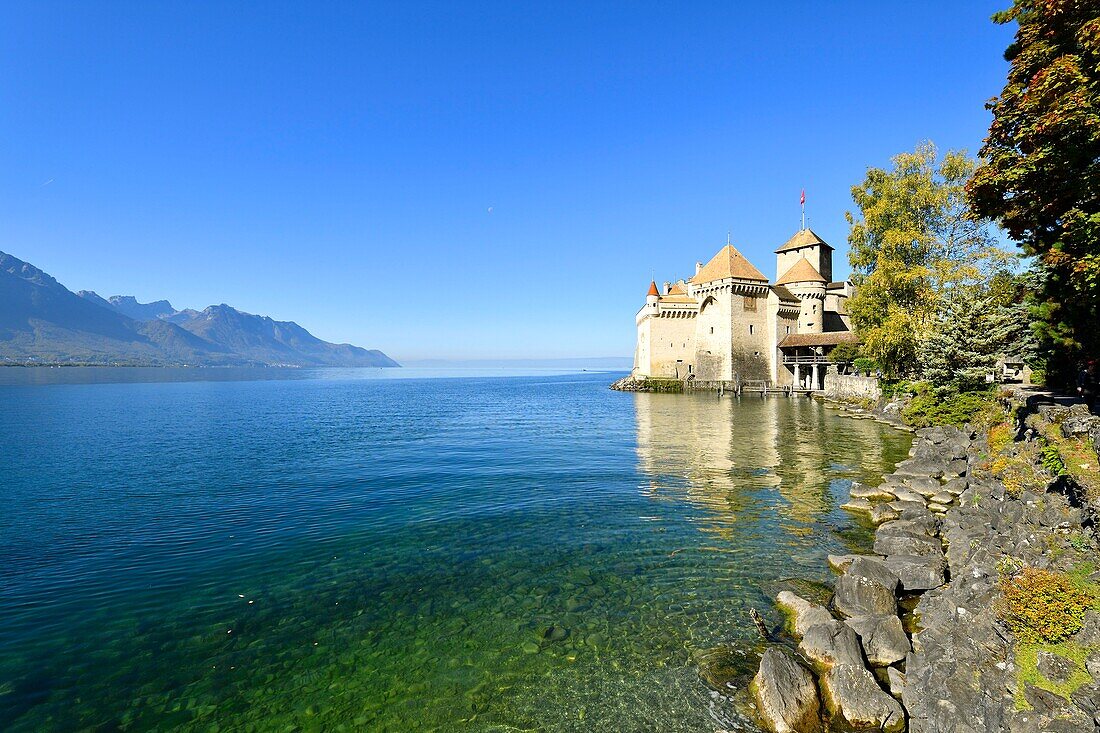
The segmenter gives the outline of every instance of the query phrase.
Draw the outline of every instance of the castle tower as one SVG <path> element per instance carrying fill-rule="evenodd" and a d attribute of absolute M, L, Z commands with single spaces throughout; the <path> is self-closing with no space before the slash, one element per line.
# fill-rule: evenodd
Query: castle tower
<path fill-rule="evenodd" d="M 781 276 L 792 268 L 800 259 L 805 258 L 813 268 L 827 283 L 832 281 L 832 256 L 833 248 L 823 240 L 810 229 L 802 229 L 790 238 L 786 243 L 776 250 L 777 260 L 776 276 Z"/>
<path fill-rule="evenodd" d="M 824 309 L 827 280 L 817 270 L 806 257 L 801 257 L 777 280 L 776 285 L 787 287 L 800 301 L 800 309 L 798 323 L 798 333 L 823 333 Z"/>

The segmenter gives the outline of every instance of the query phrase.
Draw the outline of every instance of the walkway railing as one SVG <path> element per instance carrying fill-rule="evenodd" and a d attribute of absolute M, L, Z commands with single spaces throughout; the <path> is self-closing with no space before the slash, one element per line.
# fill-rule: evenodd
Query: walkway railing
<path fill-rule="evenodd" d="M 783 364 L 829 364 L 833 363 L 829 357 L 820 355 L 791 355 L 793 356 L 783 355 Z"/>

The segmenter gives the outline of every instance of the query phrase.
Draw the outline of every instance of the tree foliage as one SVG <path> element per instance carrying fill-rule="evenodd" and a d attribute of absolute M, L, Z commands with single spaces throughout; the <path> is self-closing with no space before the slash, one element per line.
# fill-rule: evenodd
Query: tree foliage
<path fill-rule="evenodd" d="M 846 213 L 850 225 L 849 256 L 857 291 L 848 304 L 852 321 L 863 342 L 865 353 L 876 360 L 889 378 L 911 374 L 917 367 L 919 346 L 936 324 L 941 303 L 950 289 L 980 282 L 1005 262 L 1006 254 L 996 247 L 987 225 L 971 216 L 966 205 L 965 186 L 977 166 L 964 152 L 947 152 L 940 160 L 934 145 L 929 142 L 894 157 L 892 170 L 870 168 L 864 181 L 851 189 L 859 214 Z"/>
<path fill-rule="evenodd" d="M 1004 55 L 1011 65 L 1003 92 L 987 104 L 994 118 L 981 151 L 984 160 L 967 188 L 969 204 L 978 215 L 995 218 L 1026 252 L 1037 257 L 1043 272 L 1033 304 L 1047 352 L 1071 357 L 1082 352 L 1096 356 L 1100 342 L 1100 138 L 1100 5 L 1093 0 L 1015 0 L 1013 7 L 994 16 L 995 23 L 1018 22 L 1015 39 Z"/>
<path fill-rule="evenodd" d="M 987 377 L 994 373 L 999 357 L 1005 356 L 1007 350 L 1025 350 L 1029 331 L 1027 318 L 1018 302 L 992 286 L 960 285 L 951 289 L 945 296 L 929 334 L 919 343 L 918 358 L 922 375 L 939 393 L 976 391 L 987 387 Z M 997 276 L 993 282 L 1003 279 Z"/>

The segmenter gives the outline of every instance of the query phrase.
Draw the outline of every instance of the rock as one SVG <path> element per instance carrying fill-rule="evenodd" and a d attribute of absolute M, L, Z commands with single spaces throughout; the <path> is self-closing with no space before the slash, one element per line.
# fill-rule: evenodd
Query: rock
<path fill-rule="evenodd" d="M 885 558 L 884 563 L 888 569 L 898 577 L 901 590 L 908 592 L 926 591 L 944 585 L 947 562 L 943 555 L 930 554 L 921 556 L 913 555 L 892 555 Z"/>
<path fill-rule="evenodd" d="M 1084 647 L 1100 646 L 1100 611 L 1090 610 L 1086 612 L 1081 628 L 1077 633 L 1074 640 L 1080 645 Z"/>
<path fill-rule="evenodd" d="M 900 512 L 902 518 L 910 516 L 920 516 L 928 513 L 923 497 L 921 497 L 919 501 L 911 500 L 889 502 L 889 506 Z"/>
<path fill-rule="evenodd" d="M 799 650 L 822 670 L 827 670 L 837 664 L 863 665 L 863 659 L 859 639 L 853 630 L 835 619 L 828 622 L 814 625 L 807 629 L 799 646 Z"/>
<path fill-rule="evenodd" d="M 967 489 L 968 485 L 967 481 L 965 479 L 958 478 L 952 479 L 943 484 L 942 490 L 954 496 L 959 496 Z"/>
<path fill-rule="evenodd" d="M 935 514 L 941 515 L 945 515 L 950 507 L 946 505 L 938 503 L 929 502 L 928 509 Z"/>
<path fill-rule="evenodd" d="M 949 505 L 953 503 L 955 496 L 949 492 L 942 490 L 928 499 L 930 503 L 937 503 L 943 505 Z"/>
<path fill-rule="evenodd" d="M 887 668 L 887 675 L 891 694 L 900 701 L 904 692 L 906 680 L 906 675 L 894 667 Z"/>
<path fill-rule="evenodd" d="M 884 525 L 877 530 L 877 534 L 904 533 L 916 533 L 931 536 L 935 535 L 939 526 L 938 520 L 925 511 L 919 515 L 906 519 L 902 519 Z"/>
<path fill-rule="evenodd" d="M 541 637 L 544 641 L 553 642 L 561 641 L 567 638 L 569 634 L 568 630 L 561 626 L 553 625 L 545 628 L 541 633 Z"/>
<path fill-rule="evenodd" d="M 923 506 L 926 501 L 923 496 L 914 492 L 907 488 L 903 487 L 895 492 L 896 501 L 903 502 L 912 502 Z"/>
<path fill-rule="evenodd" d="M 914 458 L 903 461 L 896 466 L 895 475 L 904 477 L 927 478 L 937 478 L 943 474 L 945 467 L 942 463 L 918 458 Z"/>
<path fill-rule="evenodd" d="M 967 475 L 968 470 L 968 465 L 966 460 L 952 460 L 944 471 L 943 478 L 960 477 Z"/>
<path fill-rule="evenodd" d="M 871 511 L 871 519 L 873 523 L 878 524 L 898 519 L 902 514 L 888 504 L 876 504 Z"/>
<path fill-rule="evenodd" d="M 1100 681 L 1096 681 L 1091 684 L 1081 685 L 1071 696 L 1071 701 L 1079 708 L 1087 714 L 1092 716 L 1097 728 L 1100 729 Z"/>
<path fill-rule="evenodd" d="M 919 556 L 930 555 L 943 555 L 942 544 L 940 540 L 921 533 L 909 532 L 902 531 L 884 534 L 880 531 L 876 537 L 873 548 L 875 553 L 886 556 L 895 555 L 915 555 Z"/>
<path fill-rule="evenodd" d="M 866 512 L 870 512 L 872 508 L 871 502 L 864 498 L 852 497 L 847 503 L 843 504 L 840 508 L 852 511 Z"/>
<path fill-rule="evenodd" d="M 897 614 L 895 593 L 898 583 L 898 577 L 879 561 L 861 556 L 852 562 L 837 581 L 834 592 L 834 607 L 844 615 L 850 617 L 859 616 Z"/>
<path fill-rule="evenodd" d="M 1100 681 L 1100 650 L 1090 655 L 1086 660 L 1085 666 L 1088 673 L 1094 680 Z"/>
<path fill-rule="evenodd" d="M 865 557 L 864 555 L 850 554 L 844 554 L 842 555 L 827 555 L 827 561 L 831 569 L 837 572 L 842 572 L 856 559 L 860 557 Z M 876 559 L 880 559 L 876 556 L 870 556 Z"/>
<path fill-rule="evenodd" d="M 776 647 L 771 647 L 765 651 L 761 659 L 759 670 L 751 685 L 758 712 L 768 729 L 776 733 L 815 733 L 821 730 L 820 705 L 816 686 L 810 673 L 795 660 L 791 654 Z"/>
<path fill-rule="evenodd" d="M 904 631 L 901 621 L 897 615 L 885 615 L 881 616 L 866 616 L 849 618 L 845 622 L 858 636 L 868 663 L 876 667 L 885 667 L 903 660 L 911 650 L 910 642 Z"/>
<path fill-rule="evenodd" d="M 854 482 L 849 492 L 851 497 L 873 500 L 886 501 L 892 500 L 896 497 L 891 491 L 882 486 L 876 487 L 872 487 L 862 484 Z"/>
<path fill-rule="evenodd" d="M 1063 438 L 1070 438 L 1088 435 L 1096 426 L 1100 425 L 1100 417 L 1092 416 L 1086 404 L 1072 405 L 1065 414 L 1059 427 Z"/>
<path fill-rule="evenodd" d="M 700 676 L 710 687 L 723 692 L 728 691 L 731 685 L 738 682 L 751 679 L 757 670 L 755 655 L 751 655 L 741 646 L 727 644 L 694 653 L 693 660 L 698 667 Z"/>
<path fill-rule="evenodd" d="M 1036 659 L 1036 667 L 1039 672 L 1050 681 L 1061 684 L 1067 682 L 1075 669 L 1074 664 L 1069 660 L 1056 654 L 1046 651 L 1038 651 Z"/>
<path fill-rule="evenodd" d="M 794 633 L 799 637 L 803 637 L 808 629 L 813 625 L 831 622 L 835 620 L 829 611 L 820 605 L 814 604 L 789 591 L 783 591 L 778 594 L 776 601 L 779 608 L 786 613 L 790 621 L 790 625 Z"/>
<path fill-rule="evenodd" d="M 868 670 L 861 665 L 839 664 L 828 671 L 822 679 L 827 705 L 832 713 L 854 728 L 875 728 L 890 733 L 898 733 L 905 729 L 905 713 L 898 701 L 882 690 Z"/>
<path fill-rule="evenodd" d="M 915 478 L 906 480 L 906 486 L 916 493 L 927 498 L 932 496 L 942 490 L 942 485 L 938 480 L 930 478 Z"/>

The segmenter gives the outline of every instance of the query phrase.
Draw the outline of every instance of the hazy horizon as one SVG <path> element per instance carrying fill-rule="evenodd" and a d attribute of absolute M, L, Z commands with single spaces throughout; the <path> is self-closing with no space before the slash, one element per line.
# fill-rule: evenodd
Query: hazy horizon
<path fill-rule="evenodd" d="M 982 104 L 1003 86 L 1010 29 L 989 22 L 1003 2 L 912 6 L 789 4 L 760 7 L 695 6 L 691 11 L 653 6 L 452 6 L 444 4 L 303 7 L 29 4 L 0 9 L 0 47 L 7 65 L 0 177 L 1 250 L 42 268 L 70 289 L 169 301 L 178 309 L 226 303 L 246 312 L 297 322 L 324 340 L 382 350 L 400 361 L 553 358 L 634 352 L 634 318 L 649 282 L 691 276 L 694 262 L 712 257 L 727 237 L 767 275 L 775 277 L 772 250 L 799 228 L 799 192 L 806 189 L 808 224 L 838 250 L 836 276 L 844 277 L 849 191 L 869 167 L 930 138 L 942 148 L 977 148 L 990 120 Z"/>

